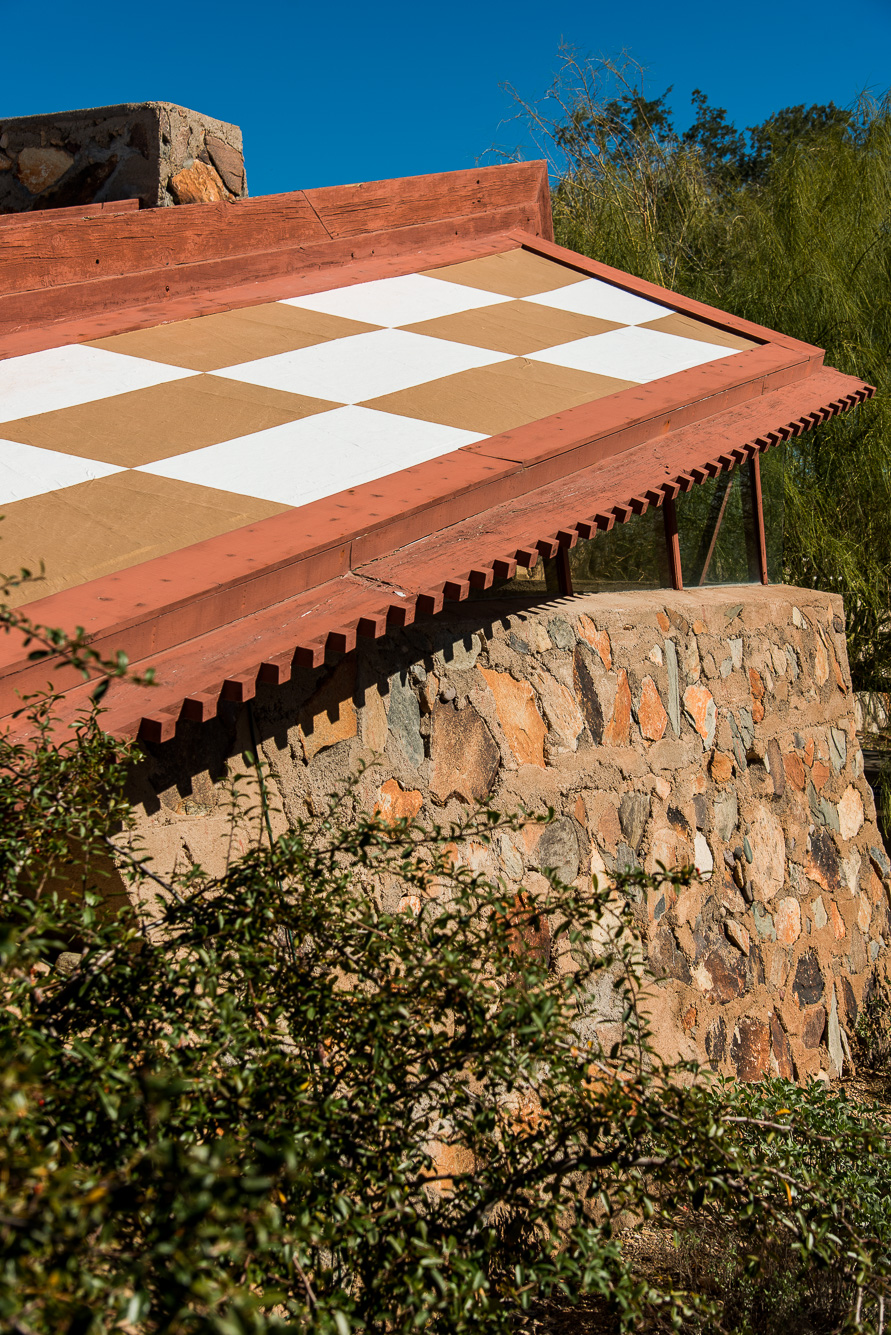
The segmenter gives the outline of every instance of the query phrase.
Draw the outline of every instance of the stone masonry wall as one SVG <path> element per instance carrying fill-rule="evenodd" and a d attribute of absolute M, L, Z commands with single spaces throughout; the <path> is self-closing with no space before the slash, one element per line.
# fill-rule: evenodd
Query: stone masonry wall
<path fill-rule="evenodd" d="M 235 199 L 247 195 L 240 128 L 165 102 L 149 102 L 0 120 L 0 213 L 11 213 L 139 198 L 143 207 Z"/>
<path fill-rule="evenodd" d="M 856 735 L 840 598 L 809 590 L 748 587 L 578 596 L 535 606 L 477 601 L 371 644 L 318 671 L 298 670 L 286 688 L 262 688 L 250 706 L 226 706 L 211 725 L 184 724 L 174 741 L 152 749 L 133 778 L 139 840 L 162 870 L 183 859 L 219 871 L 227 857 L 229 821 L 224 771 L 238 771 L 255 734 L 271 769 L 277 828 L 320 807 L 363 759 L 378 758 L 360 781 L 359 800 L 386 813 L 447 822 L 488 799 L 501 811 L 556 811 L 556 822 L 499 835 L 492 847 L 464 847 L 460 857 L 533 892 L 545 887 L 540 868 L 555 865 L 566 880 L 603 876 L 636 860 L 646 868 L 695 862 L 701 878 L 678 898 L 669 887 L 635 908 L 657 989 L 652 1007 L 656 1036 L 664 1055 L 696 1055 L 713 1069 L 748 1080 L 767 1075 L 837 1077 L 849 1056 L 848 1039 L 871 978 L 882 963 L 889 932 L 889 863 L 878 831 Z M 234 846 L 244 848 L 258 831 L 244 825 Z"/>

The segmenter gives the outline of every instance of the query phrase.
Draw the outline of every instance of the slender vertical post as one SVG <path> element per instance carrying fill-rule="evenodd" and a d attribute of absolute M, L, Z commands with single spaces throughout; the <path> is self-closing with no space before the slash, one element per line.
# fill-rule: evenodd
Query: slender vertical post
<path fill-rule="evenodd" d="M 569 549 L 561 545 L 555 558 L 557 571 L 558 587 L 561 596 L 569 596 L 573 594 L 572 576 L 569 558 Z"/>
<path fill-rule="evenodd" d="M 676 508 L 674 498 L 667 493 L 662 508 L 670 577 L 672 581 L 672 588 L 677 591 L 683 590 L 683 578 L 681 564 Z"/>
<path fill-rule="evenodd" d="M 719 479 L 710 509 L 710 513 L 717 507 L 717 511 L 710 535 L 707 528 L 703 534 L 701 548 L 706 547 L 697 582 L 700 586 L 704 585 L 715 549 L 720 531 L 721 525 L 726 509 L 734 479 L 733 474 L 723 474 Z"/>
<path fill-rule="evenodd" d="M 763 510 L 763 502 L 760 469 L 760 454 L 754 453 L 749 462 L 749 470 L 751 491 L 753 500 L 753 515 L 755 530 L 756 550 L 760 579 L 763 586 L 769 584 L 767 565 L 766 543 Z"/>

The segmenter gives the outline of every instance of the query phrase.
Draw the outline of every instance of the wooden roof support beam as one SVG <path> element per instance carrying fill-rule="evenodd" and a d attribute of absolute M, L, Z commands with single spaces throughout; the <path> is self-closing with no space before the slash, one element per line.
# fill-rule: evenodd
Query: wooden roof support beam
<path fill-rule="evenodd" d="M 755 454 L 749 462 L 750 478 L 750 483 L 753 500 L 753 515 L 755 527 L 755 536 L 760 578 L 762 585 L 767 585 L 769 581 L 768 574 L 762 492 L 759 455 Z"/>
<path fill-rule="evenodd" d="M 294 662 L 301 667 L 318 668 L 324 663 L 326 647 L 325 640 L 317 639 L 305 642 L 297 646 L 294 653 Z"/>
<path fill-rule="evenodd" d="M 233 677 L 226 678 L 223 683 L 222 692 L 222 699 L 231 703 L 241 704 L 253 699 L 256 694 L 257 674 L 256 671 Z"/>
<path fill-rule="evenodd" d="M 382 638 L 386 634 L 387 624 L 387 610 L 383 609 L 373 613 L 367 613 L 359 618 L 356 628 L 357 635 L 361 638 L 376 639 Z"/>
<path fill-rule="evenodd" d="M 489 588 L 493 585 L 495 577 L 493 568 L 476 568 L 471 570 L 468 577 L 471 588 L 484 590 Z"/>

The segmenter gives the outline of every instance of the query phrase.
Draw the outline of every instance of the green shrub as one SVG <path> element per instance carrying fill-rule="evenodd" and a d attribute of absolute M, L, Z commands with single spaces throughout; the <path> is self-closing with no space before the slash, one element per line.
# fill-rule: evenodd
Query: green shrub
<path fill-rule="evenodd" d="M 727 1294 L 637 1269 L 619 1228 L 635 1220 L 682 1231 L 719 1225 L 752 1247 L 745 1274 L 758 1275 L 780 1248 L 803 1271 L 831 1267 L 846 1312 L 869 1322 L 888 1275 L 886 1201 L 891 1199 L 891 1163 L 882 1123 L 836 1099 L 776 1083 L 732 1090 L 658 1059 L 647 1032 L 647 986 L 630 906 L 657 882 L 634 869 L 610 887 L 569 887 L 553 876 L 539 901 L 474 874 L 454 856 L 465 841 L 489 839 L 506 821 L 488 810 L 447 831 L 384 821 L 359 809 L 354 789 L 273 843 L 266 837 L 216 877 L 195 866 L 166 880 L 124 849 L 126 773 L 138 754 L 105 738 L 95 709 L 61 748 L 48 705 L 35 704 L 42 723 L 28 746 L 0 740 L 0 808 L 3 812 L 0 947 L 0 1132 L 5 1149 L 0 1181 L 0 1324 L 20 1335 L 182 1332 L 497 1332 L 553 1303 L 595 1305 L 616 1327 L 711 1329 L 726 1316 Z M 94 868 L 111 850 L 133 883 L 133 902 L 115 918 L 103 910 Z M 262 784 L 236 800 L 264 802 Z M 687 870 L 664 877 L 683 885 Z"/>

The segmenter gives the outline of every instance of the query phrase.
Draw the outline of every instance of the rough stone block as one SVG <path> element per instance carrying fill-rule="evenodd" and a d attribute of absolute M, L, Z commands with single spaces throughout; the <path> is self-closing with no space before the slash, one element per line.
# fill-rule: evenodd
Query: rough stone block
<path fill-rule="evenodd" d="M 236 199 L 247 195 L 240 128 L 167 102 L 146 102 L 12 118 L 0 121 L 0 213 L 24 212 L 138 198 L 143 207 Z"/>

